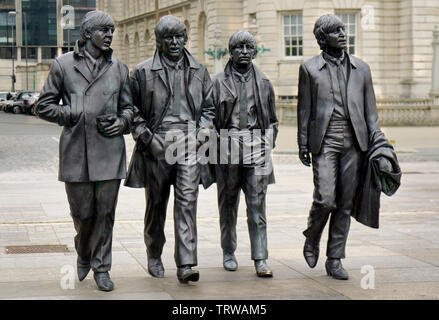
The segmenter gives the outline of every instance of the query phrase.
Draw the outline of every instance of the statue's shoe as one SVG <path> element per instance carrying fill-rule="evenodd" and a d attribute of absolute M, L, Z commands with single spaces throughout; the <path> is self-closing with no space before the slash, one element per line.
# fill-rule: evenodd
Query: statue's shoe
<path fill-rule="evenodd" d="M 255 260 L 254 264 L 255 264 L 256 273 L 258 277 L 271 277 L 273 276 L 273 272 L 271 270 L 268 266 L 266 262 L 266 260 Z"/>
<path fill-rule="evenodd" d="M 199 271 L 197 270 L 191 270 L 193 269 L 189 266 L 183 266 L 177 268 L 177 276 L 178 280 L 182 283 L 187 283 L 190 281 L 195 282 L 199 280 Z"/>
<path fill-rule="evenodd" d="M 349 276 L 347 272 L 343 267 L 340 259 L 328 259 L 325 264 L 326 271 L 328 276 L 330 276 L 335 279 L 340 280 L 348 280 Z"/>
<path fill-rule="evenodd" d="M 306 261 L 310 268 L 314 268 L 316 266 L 319 256 L 319 245 L 313 245 L 311 241 L 307 238 L 304 245 L 303 252 L 304 257 Z"/>
<path fill-rule="evenodd" d="M 224 253 L 223 256 L 223 266 L 225 270 L 230 271 L 236 271 L 238 267 L 237 259 L 233 253 Z"/>
<path fill-rule="evenodd" d="M 114 288 L 114 284 L 111 279 L 108 272 L 95 272 L 94 275 L 94 279 L 97 285 L 99 290 L 104 291 L 112 291 Z"/>
<path fill-rule="evenodd" d="M 148 272 L 154 277 L 159 278 L 163 278 L 164 276 L 164 267 L 160 257 L 158 258 L 152 258 L 148 257 Z"/>

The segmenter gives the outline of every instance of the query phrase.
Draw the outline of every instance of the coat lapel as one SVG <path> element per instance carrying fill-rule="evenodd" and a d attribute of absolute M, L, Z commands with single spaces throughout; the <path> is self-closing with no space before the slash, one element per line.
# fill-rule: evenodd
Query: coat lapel
<path fill-rule="evenodd" d="M 169 84 L 167 80 L 166 75 L 161 62 L 158 51 L 157 49 L 154 55 L 153 62 L 151 70 L 152 71 L 158 74 L 161 80 L 167 91 L 167 95 L 170 95 L 171 91 Z"/>
<path fill-rule="evenodd" d="M 199 90 L 199 87 L 192 88 L 192 82 L 195 72 L 200 69 L 200 65 L 199 64 L 186 49 L 184 49 L 184 53 L 186 61 L 188 64 L 188 71 L 186 71 L 187 76 L 185 78 L 187 82 L 186 83 L 186 92 L 187 100 L 192 111 L 196 118 L 198 117 L 196 107 L 193 100 L 192 91 L 191 89 L 195 90 Z M 201 113 L 201 109 L 197 111 Z"/>
<path fill-rule="evenodd" d="M 222 81 L 222 85 L 226 90 L 232 97 L 233 99 L 230 104 L 226 103 L 224 104 L 226 108 L 226 110 L 224 110 L 224 123 L 228 123 L 229 120 L 231 116 L 237 100 L 237 94 L 235 90 L 235 86 L 233 83 L 233 81 L 231 73 L 226 73 L 226 78 Z"/>
<path fill-rule="evenodd" d="M 259 124 L 261 128 L 264 128 L 268 127 L 264 124 L 264 119 L 268 119 L 268 110 L 264 110 L 262 106 L 263 106 L 262 101 L 264 101 L 262 94 L 263 83 L 262 83 L 264 79 L 266 79 L 265 75 L 254 65 L 253 64 L 254 73 L 255 87 L 254 89 L 258 119 Z"/>
<path fill-rule="evenodd" d="M 93 77 L 88 67 L 84 58 L 82 58 L 75 66 L 74 64 L 74 69 L 77 70 L 90 84 L 93 80 Z"/>

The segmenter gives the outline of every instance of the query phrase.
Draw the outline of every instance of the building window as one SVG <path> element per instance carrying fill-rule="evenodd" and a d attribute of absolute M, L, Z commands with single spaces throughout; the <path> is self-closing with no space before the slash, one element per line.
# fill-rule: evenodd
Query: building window
<path fill-rule="evenodd" d="M 299 57 L 303 56 L 303 35 L 302 18 L 302 14 L 293 14 L 289 15 L 284 15 L 282 20 L 283 22 L 283 33 L 284 55 L 286 57 Z"/>
<path fill-rule="evenodd" d="M 340 13 L 336 15 L 342 20 L 345 25 L 346 34 L 347 40 L 347 47 L 346 51 L 350 54 L 354 55 L 356 54 L 357 40 L 357 14 L 355 13 Z"/>

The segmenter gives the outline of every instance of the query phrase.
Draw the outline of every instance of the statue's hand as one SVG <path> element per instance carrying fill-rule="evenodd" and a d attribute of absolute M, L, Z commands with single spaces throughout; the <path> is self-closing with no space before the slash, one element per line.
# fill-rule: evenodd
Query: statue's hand
<path fill-rule="evenodd" d="M 299 158 L 304 165 L 309 167 L 311 164 L 311 159 L 310 154 L 307 148 L 302 147 L 302 148 L 299 149 Z"/>
<path fill-rule="evenodd" d="M 115 122 L 110 122 L 106 125 L 98 125 L 98 129 L 102 135 L 106 136 L 107 137 L 112 137 L 122 135 L 124 131 L 125 127 L 125 123 L 122 118 L 118 117 L 113 121 Z"/>

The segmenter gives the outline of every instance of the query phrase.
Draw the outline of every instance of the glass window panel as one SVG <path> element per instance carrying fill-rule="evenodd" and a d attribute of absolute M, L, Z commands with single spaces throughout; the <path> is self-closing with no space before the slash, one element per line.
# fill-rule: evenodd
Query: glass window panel
<path fill-rule="evenodd" d="M 355 45 L 355 37 L 353 36 L 349 36 L 348 41 L 349 41 L 349 45 Z"/>
<path fill-rule="evenodd" d="M 290 38 L 286 38 L 285 41 L 285 46 L 290 46 L 291 45 L 291 41 Z"/>
<path fill-rule="evenodd" d="M 291 56 L 291 51 L 290 47 L 286 47 L 285 50 L 285 55 L 287 56 Z"/>
<path fill-rule="evenodd" d="M 298 45 L 297 40 L 298 39 L 293 39 L 292 42 L 292 46 L 297 46 Z"/>
<path fill-rule="evenodd" d="M 291 34 L 290 31 L 290 27 L 286 26 L 284 28 L 284 34 L 287 36 Z"/>
<path fill-rule="evenodd" d="M 298 35 L 302 35 L 303 34 L 302 25 L 299 25 L 298 28 Z"/>
<path fill-rule="evenodd" d="M 292 56 L 297 56 L 297 49 L 298 48 L 294 47 L 292 49 Z"/>
<path fill-rule="evenodd" d="M 299 56 L 303 56 L 303 48 L 301 47 L 299 47 Z"/>
<path fill-rule="evenodd" d="M 297 16 L 298 18 L 298 24 L 300 24 L 301 26 L 302 22 L 302 15 L 301 14 Z"/>
<path fill-rule="evenodd" d="M 290 16 L 284 16 L 284 23 L 285 25 L 289 25 L 290 23 Z"/>
<path fill-rule="evenodd" d="M 292 15 L 291 18 L 291 24 L 296 24 L 296 15 Z"/>
<path fill-rule="evenodd" d="M 349 29 L 348 29 L 350 34 L 355 34 L 355 24 L 351 24 L 350 26 L 349 24 Z"/>
<path fill-rule="evenodd" d="M 295 36 L 296 34 L 297 36 L 297 30 L 296 26 L 291 26 L 291 34 Z"/>

